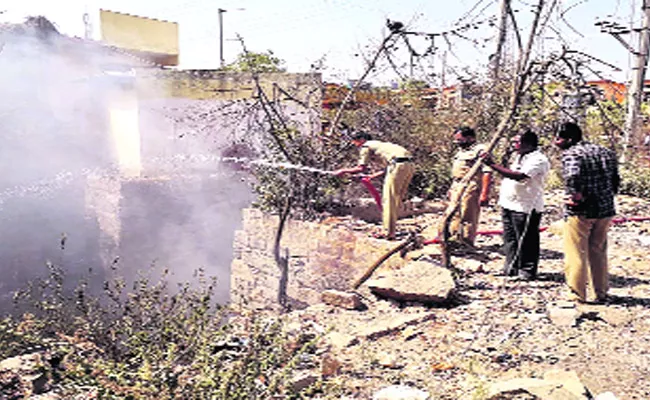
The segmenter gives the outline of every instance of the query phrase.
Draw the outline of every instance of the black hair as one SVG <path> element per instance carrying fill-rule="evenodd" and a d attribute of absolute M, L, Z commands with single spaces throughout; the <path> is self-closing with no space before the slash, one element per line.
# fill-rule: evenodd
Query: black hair
<path fill-rule="evenodd" d="M 558 137 L 566 139 L 571 139 L 575 143 L 582 141 L 582 131 L 580 127 L 576 124 L 572 122 L 565 122 L 561 123 L 558 129 L 557 134 Z"/>
<path fill-rule="evenodd" d="M 476 137 L 476 135 L 475 131 L 471 127 L 465 126 L 460 126 L 462 127 L 458 127 L 454 130 L 454 134 L 459 133 L 464 137 Z"/>
<path fill-rule="evenodd" d="M 535 148 L 539 147 L 538 146 L 538 137 L 536 133 L 529 129 L 526 130 L 520 134 L 520 143 L 526 143 L 530 145 Z"/>
<path fill-rule="evenodd" d="M 358 131 L 354 133 L 351 138 L 353 140 L 363 140 L 367 141 L 372 140 L 372 136 L 368 133 L 363 131 Z"/>

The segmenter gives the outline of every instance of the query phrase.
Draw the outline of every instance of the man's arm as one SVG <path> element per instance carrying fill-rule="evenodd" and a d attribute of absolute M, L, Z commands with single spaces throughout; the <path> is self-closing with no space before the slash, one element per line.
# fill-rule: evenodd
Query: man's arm
<path fill-rule="evenodd" d="M 481 191 L 480 195 L 479 202 L 481 206 L 485 206 L 489 204 L 489 196 L 492 180 L 492 174 L 489 172 L 484 172 L 482 176 L 482 180 Z"/>
<path fill-rule="evenodd" d="M 569 153 L 568 155 L 566 150 L 562 157 L 562 168 L 563 176 L 565 181 L 566 193 L 567 198 L 566 198 L 565 203 L 569 206 L 578 206 L 583 200 L 582 186 L 580 174 L 581 168 L 581 160 L 579 157 Z"/>
<path fill-rule="evenodd" d="M 372 174 L 369 174 L 368 177 L 369 179 L 373 179 L 378 178 L 384 175 L 385 175 L 385 169 L 382 169 Z"/>
<path fill-rule="evenodd" d="M 524 173 L 518 171 L 514 171 L 501 165 L 497 164 L 492 161 L 491 163 L 486 163 L 489 167 L 498 172 L 498 173 L 506 178 L 512 179 L 516 181 L 521 181 L 530 178 L 529 176 Z"/>
<path fill-rule="evenodd" d="M 347 168 L 343 168 L 333 171 L 334 175 L 339 177 L 350 174 L 364 173 L 367 169 L 367 165 L 358 165 L 355 167 Z"/>
<path fill-rule="evenodd" d="M 489 153 L 484 153 L 480 155 L 485 165 L 489 166 L 492 169 L 496 171 L 503 176 L 507 178 L 519 181 L 529 178 L 527 174 L 517 171 L 512 170 L 508 168 L 498 164 L 493 160 Z"/>
<path fill-rule="evenodd" d="M 573 193 L 577 193 L 582 191 L 580 175 L 581 168 L 580 166 L 581 162 L 580 158 L 572 154 L 567 154 L 565 153 L 562 158 L 562 169 L 563 175 L 565 182 L 566 189 L 569 194 Z"/>

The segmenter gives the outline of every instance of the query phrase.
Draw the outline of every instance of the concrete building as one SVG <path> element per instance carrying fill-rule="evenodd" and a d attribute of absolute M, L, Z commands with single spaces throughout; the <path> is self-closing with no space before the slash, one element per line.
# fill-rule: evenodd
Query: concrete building
<path fill-rule="evenodd" d="M 210 275 L 217 275 L 224 286 L 219 299 L 228 300 L 229 270 L 235 229 L 240 225 L 239 210 L 249 205 L 253 195 L 237 173 L 218 166 L 218 155 L 234 137 L 250 133 L 241 116 L 255 117 L 252 106 L 259 94 L 251 75 L 206 71 L 182 71 L 174 68 L 179 56 L 176 24 L 104 11 L 102 28 L 105 42 L 62 36 L 46 19 L 36 18 L 22 24 L 1 26 L 0 84 L 6 94 L 0 104 L 5 142 L 0 149 L 0 166 L 5 172 L 0 179 L 0 274 L 0 291 L 7 300 L 11 290 L 43 272 L 46 260 L 62 265 L 80 275 L 89 269 L 106 272 L 117 256 L 127 277 L 154 264 L 158 270 L 168 266 L 179 282 L 190 278 L 194 270 L 201 267 Z M 320 74 L 262 74 L 259 82 L 267 96 L 288 112 L 298 128 L 308 131 L 312 123 L 319 124 L 319 115 L 301 110 L 320 105 Z M 166 40 L 147 40 L 158 31 Z"/>
<path fill-rule="evenodd" d="M 621 104 L 625 101 L 627 90 L 626 85 L 622 83 L 616 82 L 609 80 L 597 80 L 593 81 L 588 81 L 587 86 L 594 89 L 599 95 L 599 100 L 609 100 Z"/>
<path fill-rule="evenodd" d="M 100 41 L 107 45 L 126 50 L 162 66 L 177 66 L 179 62 L 179 28 L 178 23 L 137 16 L 99 9 L 99 22 Z"/>

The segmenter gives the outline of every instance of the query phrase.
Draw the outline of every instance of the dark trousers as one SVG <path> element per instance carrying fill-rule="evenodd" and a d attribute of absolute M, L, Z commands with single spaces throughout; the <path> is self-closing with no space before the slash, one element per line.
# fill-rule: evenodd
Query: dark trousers
<path fill-rule="evenodd" d="M 527 279 L 534 279 L 537 274 L 540 250 L 540 244 L 539 227 L 541 219 L 541 213 L 534 211 L 530 214 L 504 209 L 502 209 L 504 251 L 506 258 L 503 272 L 509 276 L 520 276 Z M 521 248 L 519 248 L 521 240 Z"/>

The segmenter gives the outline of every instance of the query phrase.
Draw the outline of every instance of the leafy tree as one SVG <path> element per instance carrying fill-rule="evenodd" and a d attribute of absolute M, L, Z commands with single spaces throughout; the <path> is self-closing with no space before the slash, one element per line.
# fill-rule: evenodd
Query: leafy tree
<path fill-rule="evenodd" d="M 224 67 L 225 71 L 242 72 L 268 73 L 270 72 L 285 72 L 284 62 L 285 61 L 275 56 L 271 50 L 267 50 L 266 52 L 259 53 L 246 51 L 239 54 L 235 62 Z"/>

